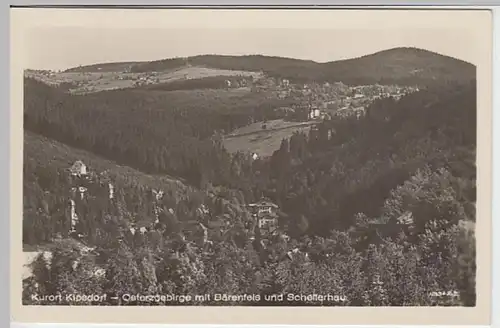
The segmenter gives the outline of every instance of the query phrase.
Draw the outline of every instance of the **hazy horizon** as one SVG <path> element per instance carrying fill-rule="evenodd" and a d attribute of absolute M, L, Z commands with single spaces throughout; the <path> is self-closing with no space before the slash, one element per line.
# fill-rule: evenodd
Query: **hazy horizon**
<path fill-rule="evenodd" d="M 402 47 L 415 47 L 462 60 L 476 65 L 468 50 L 475 42 L 474 37 L 460 30 L 441 30 L 420 28 L 404 30 L 384 29 L 361 30 L 357 29 L 281 29 L 277 28 L 255 29 L 215 29 L 185 28 L 179 29 L 59 27 L 44 27 L 31 30 L 25 37 L 26 53 L 26 69 L 35 69 L 66 70 L 74 67 L 117 62 L 136 62 L 202 55 L 224 55 L 231 56 L 258 55 L 310 60 L 321 63 L 360 57 L 382 51 Z M 465 43 L 468 47 L 462 47 Z"/>

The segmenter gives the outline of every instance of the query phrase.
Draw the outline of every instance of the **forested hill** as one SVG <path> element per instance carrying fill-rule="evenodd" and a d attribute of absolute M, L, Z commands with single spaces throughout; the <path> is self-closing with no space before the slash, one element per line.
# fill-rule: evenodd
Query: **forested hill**
<path fill-rule="evenodd" d="M 416 48 L 396 48 L 379 52 L 374 54 L 352 59 L 331 62 L 324 65 L 324 79 L 329 79 L 333 77 L 339 76 L 341 81 L 347 81 L 353 84 L 370 84 L 374 83 L 389 84 L 435 84 L 435 82 L 467 82 L 476 79 L 476 67 L 470 63 L 447 56 Z"/>
<path fill-rule="evenodd" d="M 133 72 L 161 71 L 179 68 L 188 65 L 223 69 L 249 71 L 261 71 L 273 77 L 289 78 L 296 82 L 324 81 L 333 82 L 341 81 L 347 84 L 357 85 L 378 83 L 387 84 L 429 85 L 448 81 L 457 82 L 466 82 L 475 79 L 476 69 L 474 65 L 451 57 L 416 48 L 395 48 L 356 58 L 322 63 L 311 61 L 259 55 L 237 56 L 205 55 L 182 58 L 175 58 L 146 62 L 124 63 L 112 63 L 78 67 L 67 71 L 84 71 L 88 72 L 101 71 L 123 71 L 125 66 Z"/>
<path fill-rule="evenodd" d="M 415 206 L 421 206 L 421 199 L 412 205 L 406 203 L 411 198 L 424 196 L 430 190 L 420 193 L 416 191 L 420 188 L 437 188 L 433 197 L 445 197 L 437 202 L 443 202 L 448 191 L 452 193 L 453 203 L 461 208 L 459 213 L 453 215 L 422 211 L 418 220 L 424 225 L 427 217 L 445 216 L 451 219 L 475 219 L 476 149 L 476 92 L 474 84 L 458 88 L 439 88 L 426 90 L 406 96 L 397 102 L 389 98 L 373 103 L 364 118 L 326 121 L 308 135 L 296 134 L 289 140 L 284 140 L 280 150 L 276 151 L 270 161 L 270 182 L 266 188 L 274 199 L 278 200 L 285 212 L 292 213 L 295 220 L 302 221 L 310 232 L 319 233 L 326 232 L 330 229 L 344 229 L 353 225 L 356 216 L 360 213 L 372 218 L 382 218 L 394 206 L 409 206 L 417 217 Z M 394 199 L 395 195 L 405 198 L 403 204 L 401 199 Z"/>
<path fill-rule="evenodd" d="M 90 65 L 81 66 L 72 68 L 65 70 L 65 72 L 122 72 L 139 63 L 137 62 L 113 62 L 109 63 L 102 63 Z"/>
<path fill-rule="evenodd" d="M 72 96 L 32 79 L 26 78 L 25 82 L 24 97 L 24 129 L 28 130 L 77 148 L 84 149 L 121 164 L 130 166 L 147 173 L 162 174 L 185 178 L 191 183 L 199 185 L 208 181 L 218 184 L 233 184 L 240 179 L 238 172 L 242 170 L 222 147 L 221 140 L 213 133 L 222 129 L 229 131 L 234 128 L 248 124 L 252 118 L 256 120 L 273 119 L 274 109 L 287 101 L 268 99 L 252 93 L 240 94 L 228 91 L 210 90 L 195 92 L 183 91 L 163 92 L 132 90 L 109 91 L 79 96 Z"/>
<path fill-rule="evenodd" d="M 51 242 L 56 235 L 66 236 L 69 230 L 68 209 L 68 201 L 71 196 L 72 180 L 68 170 L 75 161 L 83 161 L 91 172 L 96 175 L 96 181 L 100 182 L 93 186 L 88 183 L 82 184 L 87 187 L 90 196 L 87 200 L 87 212 L 82 221 L 83 227 L 89 236 L 96 237 L 96 220 L 105 213 L 111 215 L 107 202 L 108 196 L 107 184 L 111 182 L 116 191 L 116 196 L 124 192 L 124 208 L 128 207 L 131 213 L 127 218 L 137 215 L 138 210 L 135 204 L 147 201 L 153 189 L 164 191 L 171 202 L 170 206 L 180 200 L 194 194 L 196 190 L 183 184 L 182 181 L 164 176 L 152 176 L 99 157 L 91 153 L 78 149 L 73 148 L 53 140 L 31 132 L 24 132 L 23 216 L 23 244 L 36 246 L 42 244 Z M 147 205 L 141 208 L 144 221 L 150 220 L 151 213 L 147 213 Z M 115 232 L 118 236 L 120 231 Z"/>
<path fill-rule="evenodd" d="M 24 132 L 23 211 L 23 245 L 36 247 L 46 243 L 50 243 L 59 236 L 67 237 L 70 230 L 69 209 L 69 199 L 76 201 L 76 211 L 80 219 L 77 231 L 84 234 L 83 241 L 90 245 L 108 248 L 132 226 L 154 226 L 155 215 L 153 207 L 157 206 L 159 211 L 163 211 L 163 215 L 159 215 L 160 224 L 168 224 L 169 228 L 165 236 L 171 237 L 187 226 L 192 228 L 192 221 L 199 219 L 200 206 L 204 204 L 214 215 L 212 225 L 206 223 L 209 228 L 217 223 L 218 208 L 223 207 L 228 208 L 232 216 L 238 216 L 238 220 L 246 213 L 243 206 L 237 206 L 242 199 L 241 193 L 229 191 L 223 188 L 209 188 L 202 190 L 187 185 L 181 180 L 161 175 L 150 175 L 105 159 L 83 150 L 74 148 L 32 132 Z M 75 161 L 81 161 L 87 165 L 88 174 L 84 180 L 70 175 L 69 169 Z M 162 191 L 161 201 L 155 204 L 155 195 Z M 111 198 L 109 184 L 113 186 L 115 197 Z M 175 215 L 168 214 L 168 209 L 175 210 Z M 80 199 L 75 187 L 83 193 Z"/>

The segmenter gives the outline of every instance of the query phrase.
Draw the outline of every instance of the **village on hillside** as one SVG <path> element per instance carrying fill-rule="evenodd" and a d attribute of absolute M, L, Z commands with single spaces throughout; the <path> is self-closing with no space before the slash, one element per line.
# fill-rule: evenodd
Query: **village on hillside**
<path fill-rule="evenodd" d="M 57 72 L 49 70 L 25 70 L 25 76 L 36 79 L 50 85 L 67 85 L 70 92 L 78 94 L 137 87 L 187 80 L 193 80 L 221 76 L 232 76 L 231 80 L 227 79 L 219 87 L 227 90 L 236 89 L 246 89 L 250 92 L 259 93 L 270 93 L 278 99 L 285 100 L 293 100 L 294 106 L 276 108 L 274 110 L 288 119 L 301 121 L 329 119 L 335 116 L 344 117 L 352 115 L 360 116 L 364 114 L 367 106 L 378 98 L 391 97 L 397 100 L 407 94 L 419 91 L 418 86 L 379 85 L 381 84 L 353 86 L 347 85 L 340 81 L 332 83 L 296 83 L 288 79 L 270 77 L 261 72 L 250 72 L 212 69 L 201 67 L 190 67 L 190 66 L 162 72 L 151 71 L 153 72 L 135 73 L 128 69 L 122 72 Z"/>
<path fill-rule="evenodd" d="M 130 67 L 118 72 L 109 72 L 100 70 L 89 72 L 82 71 L 78 72 L 73 72 L 46 70 L 37 70 L 29 69 L 24 71 L 24 76 L 30 78 L 37 80 L 52 86 L 65 86 L 70 94 L 85 94 L 106 91 L 150 86 L 169 83 L 203 79 L 208 78 L 217 78 L 221 76 L 238 78 L 231 82 L 227 80 L 221 83 L 220 87 L 225 88 L 240 88 L 248 86 L 246 82 L 247 78 L 258 78 L 262 73 L 231 70 L 224 70 L 201 67 L 195 67 L 187 66 L 171 70 L 144 72 L 132 72 Z"/>
<path fill-rule="evenodd" d="M 366 115 L 367 108 L 377 99 L 391 98 L 398 102 L 405 95 L 419 91 L 418 87 L 373 84 L 375 85 L 349 86 L 341 82 L 329 83 L 293 83 L 287 79 L 279 79 L 268 77 L 262 77 L 248 82 L 251 86 L 251 92 L 260 93 L 278 98 L 288 105 L 272 108 L 275 119 L 259 122 L 255 122 L 232 131 L 224 136 L 224 145 L 228 151 L 233 153 L 243 150 L 249 153 L 254 159 L 271 156 L 280 146 L 282 139 L 288 138 L 294 133 L 299 132 L 306 133 L 325 120 L 333 120 L 354 117 L 358 119 Z M 237 88 L 232 84 L 227 81 L 228 88 Z"/>
<path fill-rule="evenodd" d="M 279 99 L 287 99 L 291 98 L 297 100 L 297 104 L 291 107 L 283 107 L 275 110 L 285 114 L 288 119 L 305 121 L 308 120 L 319 120 L 330 119 L 334 117 L 360 116 L 364 115 L 368 106 L 374 101 L 381 98 L 392 97 L 397 101 L 407 94 L 419 91 L 418 87 L 376 84 L 372 85 L 349 86 L 341 82 L 329 83 L 292 84 L 289 79 L 282 79 L 275 82 L 271 79 L 267 79 L 266 88 L 261 87 L 257 90 L 270 90 L 274 91 Z"/>

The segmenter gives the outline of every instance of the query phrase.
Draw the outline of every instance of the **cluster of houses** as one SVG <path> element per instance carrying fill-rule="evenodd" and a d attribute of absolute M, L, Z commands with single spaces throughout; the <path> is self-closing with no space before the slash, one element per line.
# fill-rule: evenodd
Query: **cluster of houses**
<path fill-rule="evenodd" d="M 149 73 L 134 77 L 131 79 L 134 81 L 133 85 L 136 86 L 140 86 L 147 85 L 156 84 L 160 83 L 159 74 L 156 72 L 149 72 Z M 127 79 L 127 77 L 121 75 L 116 78 L 123 80 L 123 79 Z"/>
<path fill-rule="evenodd" d="M 297 107 L 302 107 L 307 108 L 307 117 L 301 117 L 301 120 L 322 120 L 337 117 L 355 116 L 359 117 L 365 115 L 365 110 L 371 103 L 377 99 L 387 97 L 392 97 L 397 100 L 401 99 L 404 95 L 414 92 L 419 91 L 418 87 L 390 85 L 382 85 L 376 84 L 372 85 L 350 86 L 346 85 L 341 82 L 329 83 L 293 84 L 287 79 L 283 79 L 276 81 L 268 78 L 268 83 L 261 83 L 261 89 L 266 88 L 271 91 L 275 91 L 278 99 L 285 99 L 290 98 L 297 102 Z M 298 108 L 289 108 L 285 116 L 289 115 L 294 116 Z M 278 109 L 282 112 L 283 108 Z"/>
<path fill-rule="evenodd" d="M 325 110 L 314 105 L 310 104 L 300 104 L 287 107 L 281 107 L 274 109 L 274 112 L 283 117 L 292 121 L 300 121 L 327 120 L 332 118 L 332 115 Z"/>
<path fill-rule="evenodd" d="M 225 85 L 226 89 L 237 88 L 241 88 L 249 86 L 251 83 L 246 77 L 238 76 L 238 79 L 228 80 L 230 79 L 225 80 Z"/>
<path fill-rule="evenodd" d="M 67 83 L 69 82 L 59 76 L 54 71 L 50 70 L 31 70 L 29 69 L 24 71 L 24 75 L 25 77 L 37 80 L 51 86 L 57 86 L 61 84 L 62 83 Z"/>
<path fill-rule="evenodd" d="M 83 200 L 88 190 L 86 181 L 91 180 L 93 176 L 86 165 L 82 161 L 78 160 L 68 169 L 73 181 L 71 189 L 71 199 L 69 199 L 71 227 L 69 234 L 80 238 L 84 236 L 77 232 L 77 227 L 79 220 L 76 208 L 78 200 Z M 253 221 L 256 225 L 253 225 L 263 237 L 277 233 L 278 229 L 278 206 L 267 199 L 263 199 L 259 202 L 247 205 Z M 129 229 L 132 235 L 139 233 L 143 234 L 154 229 L 158 226 L 159 220 L 159 215 L 162 210 L 160 205 L 164 195 L 163 190 L 152 190 L 154 201 L 154 212 L 155 218 L 154 222 L 131 222 Z M 205 204 L 201 204 L 198 210 L 199 217 L 210 216 L 210 210 Z M 204 234 L 204 243 L 208 242 L 207 227 L 201 222 L 196 222 L 196 226 L 200 226 Z M 114 199 L 115 195 L 115 189 L 112 183 L 108 182 L 108 186 L 109 200 Z M 168 210 L 170 214 L 174 214 L 174 209 L 170 208 Z M 226 219 L 230 221 L 225 225 L 231 225 L 230 218 Z"/>
<path fill-rule="evenodd" d="M 57 73 L 51 70 L 38 70 L 29 69 L 25 70 L 25 76 L 36 77 L 42 77 L 40 76 L 49 77 L 55 77 Z"/>
<path fill-rule="evenodd" d="M 262 199 L 262 200 L 256 203 L 248 204 L 247 206 L 251 214 L 253 219 L 257 224 L 256 228 L 259 229 L 259 233 L 263 236 L 273 234 L 278 228 L 278 216 L 277 212 L 279 207 L 275 204 L 266 199 Z"/>
<path fill-rule="evenodd" d="M 398 101 L 405 95 L 419 91 L 419 87 L 414 87 L 390 85 L 380 85 L 377 84 L 373 85 L 351 87 L 351 95 L 340 97 L 336 111 L 335 112 L 335 116 L 344 117 L 353 115 L 358 117 L 358 118 L 366 114 L 366 108 L 374 101 L 378 99 L 391 97 Z"/>

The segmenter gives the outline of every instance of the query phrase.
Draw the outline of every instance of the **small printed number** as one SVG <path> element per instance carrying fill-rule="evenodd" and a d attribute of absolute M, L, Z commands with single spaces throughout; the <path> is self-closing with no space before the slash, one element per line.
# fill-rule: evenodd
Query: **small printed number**
<path fill-rule="evenodd" d="M 429 295 L 432 297 L 458 297 L 459 295 L 458 291 L 434 291 L 429 293 Z"/>

